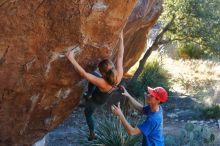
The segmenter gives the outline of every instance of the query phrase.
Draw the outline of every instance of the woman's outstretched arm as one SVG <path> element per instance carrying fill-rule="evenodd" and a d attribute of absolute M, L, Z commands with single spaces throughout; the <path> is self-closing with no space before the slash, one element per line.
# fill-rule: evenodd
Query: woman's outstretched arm
<path fill-rule="evenodd" d="M 69 51 L 65 54 L 66 56 L 70 61 L 73 65 L 75 69 L 80 75 L 81 76 L 86 79 L 93 84 L 99 87 L 99 88 L 103 88 L 104 82 L 103 84 L 104 80 L 105 79 L 97 77 L 92 74 L 89 73 L 84 70 L 78 63 L 75 59 L 75 55 L 74 50 L 71 51 Z"/>
<path fill-rule="evenodd" d="M 120 82 L 123 76 L 123 63 L 124 49 L 124 43 L 123 34 L 123 30 L 120 35 L 119 41 L 120 45 L 119 43 L 119 49 L 117 59 L 117 65 L 118 79 L 118 84 Z"/>

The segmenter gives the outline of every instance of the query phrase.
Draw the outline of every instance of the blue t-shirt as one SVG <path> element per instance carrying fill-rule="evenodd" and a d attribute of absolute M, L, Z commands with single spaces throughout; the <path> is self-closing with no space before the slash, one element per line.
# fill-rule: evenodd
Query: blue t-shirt
<path fill-rule="evenodd" d="M 142 146 L 164 146 L 163 128 L 163 110 L 161 106 L 159 107 L 159 111 L 155 112 L 151 112 L 149 106 L 145 106 L 143 109 L 144 114 L 148 115 L 146 119 L 142 124 L 138 125 L 138 127 L 142 133 L 143 135 L 143 139 Z"/>

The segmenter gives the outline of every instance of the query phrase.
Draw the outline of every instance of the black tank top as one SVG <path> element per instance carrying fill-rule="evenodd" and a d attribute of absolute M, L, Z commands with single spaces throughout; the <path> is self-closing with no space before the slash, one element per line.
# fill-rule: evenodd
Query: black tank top
<path fill-rule="evenodd" d="M 99 90 L 100 89 L 96 87 L 92 95 L 91 100 L 92 100 L 96 103 L 101 105 L 105 103 L 111 95 L 112 92 L 117 89 L 116 87 L 112 87 L 108 92 L 103 92 Z"/>

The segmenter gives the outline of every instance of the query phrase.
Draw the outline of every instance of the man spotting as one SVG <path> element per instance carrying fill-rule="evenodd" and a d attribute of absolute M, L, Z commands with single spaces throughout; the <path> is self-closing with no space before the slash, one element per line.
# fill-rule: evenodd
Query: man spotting
<path fill-rule="evenodd" d="M 118 106 L 114 105 L 112 105 L 112 112 L 117 116 L 118 116 L 121 121 L 122 124 L 126 130 L 129 135 L 136 135 L 141 133 L 143 136 L 143 140 L 142 145 L 145 146 L 164 146 L 163 125 L 163 110 L 160 104 L 166 102 L 168 96 L 167 92 L 164 88 L 160 87 L 152 88 L 148 87 L 147 89 L 148 93 L 145 102 L 149 105 L 145 106 L 144 106 L 135 100 L 127 91 L 124 87 L 122 87 L 124 91 L 123 95 L 127 97 L 134 107 L 137 110 L 141 112 L 147 116 L 144 122 L 140 124 L 136 127 L 135 128 L 130 125 L 124 116 L 120 108 L 120 103 Z"/>

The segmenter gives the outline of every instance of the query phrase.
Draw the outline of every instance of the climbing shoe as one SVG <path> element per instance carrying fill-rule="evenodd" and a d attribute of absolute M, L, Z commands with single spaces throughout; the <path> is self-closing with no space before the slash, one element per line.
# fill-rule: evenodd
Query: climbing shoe
<path fill-rule="evenodd" d="M 97 138 L 96 134 L 93 132 L 92 134 L 91 132 L 88 138 L 88 141 L 96 140 Z"/>

